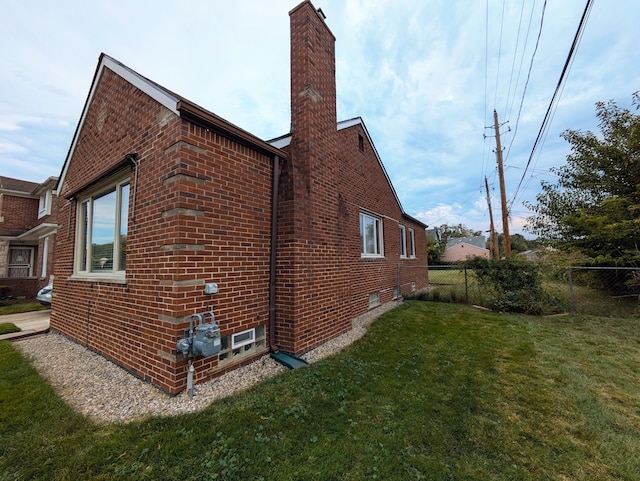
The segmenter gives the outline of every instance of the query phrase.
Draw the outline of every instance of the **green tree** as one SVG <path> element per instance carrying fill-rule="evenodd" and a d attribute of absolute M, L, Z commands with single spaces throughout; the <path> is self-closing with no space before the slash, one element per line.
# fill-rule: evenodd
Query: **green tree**
<path fill-rule="evenodd" d="M 440 236 L 444 243 L 450 238 L 463 237 L 469 237 L 482 235 L 482 231 L 475 231 L 463 225 L 464 224 L 452 225 L 442 224 L 438 229 L 440 233 Z"/>
<path fill-rule="evenodd" d="M 571 144 L 571 152 L 567 157 L 567 164 L 550 170 L 559 176 L 555 183 L 542 182 L 542 191 L 536 198 L 538 204 L 525 204 L 536 214 L 528 219 L 527 230 L 550 242 L 555 247 L 568 251 L 577 251 L 599 263 L 611 262 L 633 264 L 640 260 L 637 241 L 640 237 L 640 115 L 629 110 L 618 107 L 614 101 L 596 103 L 596 114 L 601 132 L 600 137 L 588 131 L 568 130 L 561 135 Z M 637 112 L 640 107 L 640 97 L 637 91 L 631 98 Z"/>
<path fill-rule="evenodd" d="M 442 247 L 435 238 L 427 237 L 427 260 L 429 265 L 432 265 L 440 263 L 442 252 Z"/>

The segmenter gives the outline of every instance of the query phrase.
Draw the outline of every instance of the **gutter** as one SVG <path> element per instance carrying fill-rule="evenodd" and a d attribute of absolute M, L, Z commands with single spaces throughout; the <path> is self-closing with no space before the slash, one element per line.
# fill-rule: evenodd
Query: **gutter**
<path fill-rule="evenodd" d="M 272 209 L 271 230 L 270 260 L 269 281 L 269 334 L 268 338 L 269 348 L 270 352 L 276 352 L 279 350 L 275 343 L 275 326 L 276 304 L 275 290 L 276 284 L 277 252 L 277 231 L 278 225 L 277 221 L 278 213 L 278 196 L 280 172 L 280 157 L 275 154 L 273 161 Z"/>
<path fill-rule="evenodd" d="M 271 358 L 290 369 L 297 369 L 308 365 L 307 361 L 280 350 L 276 344 L 275 339 L 275 325 L 277 308 L 276 303 L 276 280 L 277 258 L 277 240 L 278 218 L 278 199 L 279 181 L 281 169 L 279 156 L 275 154 L 273 162 L 272 208 L 271 238 L 270 253 L 269 290 L 269 330 L 268 343 Z"/>

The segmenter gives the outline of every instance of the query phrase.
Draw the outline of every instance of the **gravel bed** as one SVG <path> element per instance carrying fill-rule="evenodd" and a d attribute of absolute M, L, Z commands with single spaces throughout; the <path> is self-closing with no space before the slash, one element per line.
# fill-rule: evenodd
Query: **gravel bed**
<path fill-rule="evenodd" d="M 202 410 L 216 400 L 245 389 L 266 378 L 271 377 L 288 369 L 266 355 L 246 366 L 236 369 L 217 378 L 195 386 L 195 395 L 190 400 L 186 390 L 176 396 L 172 396 L 141 380 L 102 356 L 55 332 L 14 342 L 14 344 L 65 401 L 81 413 L 98 422 L 128 422 L 150 416 L 168 416 Z M 327 342 L 302 356 L 308 363 L 313 363 L 338 351 L 363 336 L 372 320 L 396 306 L 397 302 L 390 302 L 355 319 L 351 330 Z"/>

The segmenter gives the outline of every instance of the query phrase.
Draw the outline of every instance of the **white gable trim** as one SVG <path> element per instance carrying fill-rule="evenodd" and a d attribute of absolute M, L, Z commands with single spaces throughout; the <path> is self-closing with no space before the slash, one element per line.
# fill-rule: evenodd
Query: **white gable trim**
<path fill-rule="evenodd" d="M 146 94 L 177 115 L 180 115 L 177 109 L 178 99 L 162 88 L 114 59 L 105 54 L 102 54 L 86 101 L 79 121 L 75 131 L 73 139 L 64 163 L 63 169 L 58 184 L 56 192 L 56 196 L 64 186 L 67 171 L 69 167 L 70 161 L 74 154 L 81 128 L 85 121 L 86 116 L 105 68 L 107 68 Z"/>
<path fill-rule="evenodd" d="M 100 65 L 98 75 L 92 86 L 90 97 L 91 98 L 98 83 L 99 79 L 103 72 L 104 68 L 108 68 L 128 82 L 130 83 L 177 115 L 179 115 L 177 108 L 178 99 L 176 98 L 160 87 L 107 55 L 104 55 Z"/>
<path fill-rule="evenodd" d="M 369 143 L 372 147 L 377 160 L 384 174 L 388 184 L 402 213 L 406 215 L 403 207 L 381 159 L 370 136 L 362 118 L 360 116 L 355 118 L 337 122 L 337 129 L 338 131 L 358 125 L 361 125 Z M 277 148 L 283 149 L 282 148 L 290 145 L 291 139 L 291 134 L 283 136 L 267 142 Z"/>

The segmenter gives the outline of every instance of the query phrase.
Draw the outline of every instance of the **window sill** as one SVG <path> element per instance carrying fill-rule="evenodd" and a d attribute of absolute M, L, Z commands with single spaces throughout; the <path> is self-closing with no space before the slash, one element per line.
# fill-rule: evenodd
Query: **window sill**
<path fill-rule="evenodd" d="M 88 275 L 89 274 L 74 274 L 68 278 L 69 280 L 85 282 L 96 282 L 118 284 L 127 284 L 127 280 L 126 277 L 122 276 Z"/>
<path fill-rule="evenodd" d="M 361 254 L 361 259 L 364 260 L 383 260 L 387 258 L 383 255 L 367 255 Z"/>

